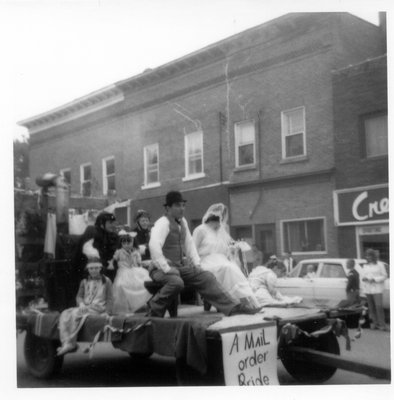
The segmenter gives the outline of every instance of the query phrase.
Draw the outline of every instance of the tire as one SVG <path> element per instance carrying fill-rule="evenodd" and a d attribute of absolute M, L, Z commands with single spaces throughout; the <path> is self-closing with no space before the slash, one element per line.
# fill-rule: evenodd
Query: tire
<path fill-rule="evenodd" d="M 24 344 L 24 354 L 27 366 L 29 371 L 34 377 L 43 379 L 48 378 L 60 371 L 63 361 L 63 356 L 57 356 L 56 350 L 60 343 L 59 341 L 41 338 L 27 331 Z"/>
<path fill-rule="evenodd" d="M 287 353 L 285 348 L 282 348 L 280 352 L 280 358 L 288 373 L 298 381 L 303 383 L 314 384 L 318 384 L 326 381 L 334 375 L 337 369 L 336 367 L 315 363 L 308 362 L 297 359 L 295 354 Z M 337 338 L 332 332 L 317 338 L 300 338 L 294 345 L 338 355 L 340 354 L 340 350 Z"/>
<path fill-rule="evenodd" d="M 130 357 L 136 360 L 144 360 L 150 358 L 153 353 L 154 352 L 145 353 L 141 353 L 129 352 Z"/>

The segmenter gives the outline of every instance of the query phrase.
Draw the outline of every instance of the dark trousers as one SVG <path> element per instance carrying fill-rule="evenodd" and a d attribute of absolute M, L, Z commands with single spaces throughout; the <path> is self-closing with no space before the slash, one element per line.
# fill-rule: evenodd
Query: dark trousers
<path fill-rule="evenodd" d="M 163 317 L 167 308 L 183 289 L 185 285 L 192 287 L 200 293 L 202 297 L 214 306 L 219 311 L 228 316 L 236 304 L 225 292 L 212 273 L 205 271 L 198 267 L 194 267 L 187 265 L 177 265 L 176 267 L 181 275 L 171 274 L 166 274 L 160 269 L 156 269 L 151 271 L 150 275 L 153 280 L 164 285 L 153 297 L 149 302 L 149 306 L 151 310 L 152 316 Z"/>

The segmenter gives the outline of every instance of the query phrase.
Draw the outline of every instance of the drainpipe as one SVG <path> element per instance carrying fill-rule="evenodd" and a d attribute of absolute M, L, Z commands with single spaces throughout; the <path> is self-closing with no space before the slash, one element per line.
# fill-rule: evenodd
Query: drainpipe
<path fill-rule="evenodd" d="M 262 170 L 261 153 L 262 149 L 261 148 L 261 118 L 262 110 L 259 110 L 257 114 L 258 118 L 257 130 L 258 136 L 258 150 L 259 150 L 257 155 L 258 157 L 258 177 L 259 181 L 261 181 L 262 177 Z M 263 193 L 263 187 L 261 183 L 260 182 L 259 190 L 259 195 L 255 205 L 249 216 L 249 218 L 251 221 L 262 199 Z"/>

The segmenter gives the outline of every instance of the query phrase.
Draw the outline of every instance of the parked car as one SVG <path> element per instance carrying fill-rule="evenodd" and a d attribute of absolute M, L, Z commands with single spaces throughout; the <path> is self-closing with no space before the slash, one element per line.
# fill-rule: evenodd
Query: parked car
<path fill-rule="evenodd" d="M 279 278 L 277 284 L 278 289 L 283 295 L 290 296 L 301 296 L 305 301 L 313 303 L 318 306 L 334 306 L 342 300 L 346 298 L 346 289 L 348 269 L 346 268 L 347 259 L 343 258 L 327 258 L 323 259 L 308 259 L 300 261 L 292 271 L 285 277 Z M 389 295 L 390 289 L 390 279 L 386 279 L 383 295 L 383 306 L 387 311 L 390 307 L 390 299 Z M 363 266 L 367 261 L 363 259 L 356 259 L 356 269 L 361 276 Z M 308 275 L 308 268 L 314 270 L 314 277 Z M 360 287 L 361 296 L 365 297 L 363 290 L 362 281 Z M 384 262 L 388 277 L 389 275 L 389 265 Z"/>

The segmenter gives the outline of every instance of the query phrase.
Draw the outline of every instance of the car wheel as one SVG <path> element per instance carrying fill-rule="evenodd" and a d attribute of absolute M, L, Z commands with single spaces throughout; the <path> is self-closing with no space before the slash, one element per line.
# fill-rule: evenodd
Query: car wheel
<path fill-rule="evenodd" d="M 38 378 L 48 378 L 60 370 L 63 362 L 63 356 L 57 356 L 56 350 L 60 343 L 59 341 L 42 338 L 35 335 L 27 331 L 24 344 L 24 354 L 29 372 L 34 376 Z"/>
<path fill-rule="evenodd" d="M 286 348 L 284 345 L 279 352 L 281 360 L 288 373 L 298 381 L 303 383 L 314 384 L 325 382 L 333 376 L 337 369 L 336 367 L 300 360 L 296 353 L 286 352 Z M 317 338 L 310 338 L 304 337 L 300 338 L 293 344 L 296 346 L 304 347 L 319 351 L 340 355 L 340 350 L 337 338 L 332 332 Z"/>
<path fill-rule="evenodd" d="M 129 352 L 130 357 L 136 360 L 142 360 L 150 358 L 153 353 L 154 352 L 143 353 Z"/>

